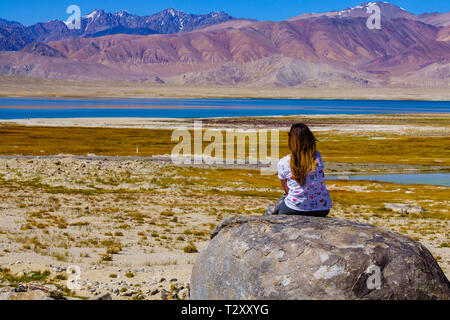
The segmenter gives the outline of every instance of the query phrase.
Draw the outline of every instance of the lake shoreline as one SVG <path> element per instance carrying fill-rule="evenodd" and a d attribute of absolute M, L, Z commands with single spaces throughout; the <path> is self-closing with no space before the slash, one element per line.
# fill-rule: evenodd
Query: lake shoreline
<path fill-rule="evenodd" d="M 379 115 L 402 114 L 450 114 L 450 102 L 444 100 L 440 101 L 422 100 L 402 100 L 374 99 L 370 100 L 342 99 L 219 99 L 141 98 L 40 98 L 25 97 L 21 98 L 0 98 L 0 119 L 57 118 L 199 118 L 259 117 L 305 115 Z"/>

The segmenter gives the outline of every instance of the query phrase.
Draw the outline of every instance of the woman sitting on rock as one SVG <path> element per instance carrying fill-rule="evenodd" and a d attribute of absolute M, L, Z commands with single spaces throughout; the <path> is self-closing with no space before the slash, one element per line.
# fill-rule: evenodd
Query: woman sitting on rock
<path fill-rule="evenodd" d="M 332 206 L 330 197 L 325 184 L 324 173 L 324 165 L 320 154 L 316 149 L 316 139 L 308 126 L 302 123 L 293 124 L 289 133 L 288 143 L 291 153 L 279 161 L 278 166 L 278 176 L 284 189 L 285 193 L 275 206 L 269 206 L 266 215 L 303 215 L 323 217 L 327 216 Z"/>

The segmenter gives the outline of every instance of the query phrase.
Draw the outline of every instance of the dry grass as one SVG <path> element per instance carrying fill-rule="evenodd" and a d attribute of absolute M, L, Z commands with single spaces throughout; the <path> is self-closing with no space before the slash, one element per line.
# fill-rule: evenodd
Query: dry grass
<path fill-rule="evenodd" d="M 155 129 L 99 128 L 29 127 L 25 126 L 3 125 L 0 129 L 0 155 L 47 155 L 64 154 L 83 155 L 92 154 L 108 156 L 136 156 L 136 146 L 139 145 L 139 155 L 143 157 L 158 155 L 170 154 L 177 142 L 171 142 L 172 130 Z M 342 133 L 320 133 L 316 134 L 320 141 L 318 147 L 326 162 L 395 164 L 406 165 L 425 165 L 450 166 L 450 139 L 446 136 L 429 136 L 419 137 L 400 135 L 387 135 L 382 134 L 369 136 L 364 134 Z M 283 156 L 289 153 L 287 145 L 287 136 L 286 132 L 280 132 L 280 155 Z M 204 146 L 208 145 L 204 141 Z"/>
<path fill-rule="evenodd" d="M 42 127 L 10 126 L 0 126 L 0 154 L 43 155 L 53 155 L 62 153 L 66 154 L 81 155 L 93 154 L 115 156 L 136 156 L 136 145 L 139 145 L 139 153 L 143 156 L 150 156 L 154 154 L 169 153 L 175 144 L 170 142 L 171 131 L 167 130 L 114 129 L 94 128 L 76 128 Z"/>

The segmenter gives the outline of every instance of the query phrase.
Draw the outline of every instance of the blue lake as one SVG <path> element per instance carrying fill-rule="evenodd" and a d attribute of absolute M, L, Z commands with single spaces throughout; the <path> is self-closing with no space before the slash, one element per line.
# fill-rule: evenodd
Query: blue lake
<path fill-rule="evenodd" d="M 64 99 L 56 98 L 52 99 L 46 98 L 0 98 L 0 119 L 49 118 L 107 117 L 150 117 L 189 118 L 255 116 L 311 115 L 312 114 L 388 114 L 411 113 L 450 113 L 450 101 L 382 100 L 342 100 L 278 99 L 132 99 L 76 98 Z"/>
<path fill-rule="evenodd" d="M 438 185 L 450 187 L 450 173 L 424 173 L 422 174 L 392 174 L 370 175 L 358 175 L 342 177 L 332 176 L 327 176 L 327 180 L 366 180 L 373 181 L 388 182 L 400 184 L 415 184 L 434 185 Z"/>

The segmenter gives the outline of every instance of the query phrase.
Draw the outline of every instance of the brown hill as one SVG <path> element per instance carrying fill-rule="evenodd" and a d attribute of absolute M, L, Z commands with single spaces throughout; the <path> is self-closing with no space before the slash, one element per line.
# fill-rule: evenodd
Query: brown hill
<path fill-rule="evenodd" d="M 299 86 L 311 88 L 320 87 L 326 87 L 330 88 L 339 87 L 378 87 L 384 84 L 382 81 L 376 79 L 373 75 L 362 72 L 350 72 L 347 70 L 329 65 L 306 62 L 302 60 L 278 54 L 269 57 L 246 63 L 229 62 L 211 70 L 200 72 L 187 73 L 182 75 L 167 78 L 165 83 L 178 85 L 223 86 L 230 86 L 241 85 L 256 87 L 292 87 Z"/>
<path fill-rule="evenodd" d="M 428 63 L 433 63 L 442 55 L 446 54 L 448 47 L 437 40 L 440 35 L 440 29 L 417 21 L 402 19 L 395 19 L 385 23 L 382 30 L 369 30 L 365 24 L 365 19 L 337 19 L 324 17 L 291 21 L 273 22 L 253 22 L 242 27 L 200 31 L 183 34 L 139 36 L 135 35 L 116 35 L 90 39 L 81 38 L 52 42 L 48 45 L 73 61 L 101 63 L 109 66 L 116 65 L 129 70 L 137 70 L 145 72 L 160 72 L 164 75 L 173 75 L 191 71 L 202 71 L 229 62 L 245 63 L 269 57 L 276 54 L 281 54 L 308 62 L 328 64 L 362 71 L 378 69 L 388 72 L 393 63 L 397 69 L 411 70 Z M 410 61 L 411 55 L 416 58 Z M 423 52 L 421 56 L 415 57 Z"/>
<path fill-rule="evenodd" d="M 101 64 L 88 62 L 79 62 L 73 61 L 63 58 L 51 57 L 33 54 L 25 52 L 4 51 L 0 53 L 0 73 L 4 74 L 40 78 L 70 79 L 77 80 L 102 80 L 106 79 L 115 80 L 130 80 L 139 81 L 148 80 L 148 76 L 141 74 L 126 71 L 126 70 L 109 67 Z"/>
<path fill-rule="evenodd" d="M 28 45 L 21 50 L 21 51 L 26 52 L 37 55 L 45 56 L 49 57 L 66 58 L 66 57 L 57 50 L 49 46 L 44 43 L 37 42 Z"/>
<path fill-rule="evenodd" d="M 450 26 L 450 12 L 444 13 L 440 13 L 437 12 L 433 13 L 428 13 L 419 15 L 418 18 L 421 21 L 425 23 L 430 24 L 437 26 Z"/>
<path fill-rule="evenodd" d="M 448 27 L 442 28 L 438 34 L 437 39 L 439 41 L 450 41 L 450 24 Z"/>

